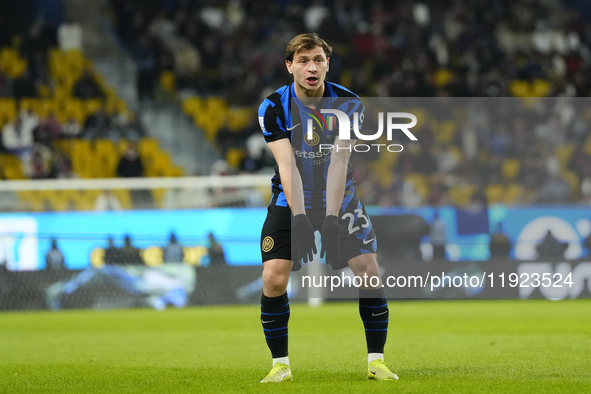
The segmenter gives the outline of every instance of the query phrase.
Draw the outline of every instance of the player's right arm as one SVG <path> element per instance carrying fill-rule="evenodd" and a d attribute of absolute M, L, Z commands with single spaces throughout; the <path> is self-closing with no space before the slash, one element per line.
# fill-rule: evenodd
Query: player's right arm
<path fill-rule="evenodd" d="M 277 101 L 276 93 L 266 98 L 260 106 L 258 112 L 259 123 L 265 139 L 273 155 L 278 166 L 281 186 L 287 202 L 294 216 L 305 213 L 303 190 L 301 177 L 295 163 L 295 156 L 292 150 L 291 144 L 285 122 L 285 118 L 281 111 L 281 104 Z"/>
<path fill-rule="evenodd" d="M 259 108 L 259 122 L 267 143 L 276 161 L 278 166 L 282 189 L 293 216 L 291 232 L 297 243 L 297 256 L 292 256 L 292 260 L 303 258 L 304 262 L 312 261 L 313 256 L 316 252 L 315 240 L 313 227 L 306 215 L 304 201 L 303 186 L 301 176 L 297 168 L 288 133 L 282 117 L 277 113 L 273 101 L 266 99 Z"/>
<path fill-rule="evenodd" d="M 285 138 L 267 144 L 273 154 L 278 166 L 281 183 L 286 200 L 294 216 L 305 213 L 302 181 L 299 172 L 296 168 L 295 159 L 289 139 Z M 295 172 L 291 169 L 296 169 Z"/>

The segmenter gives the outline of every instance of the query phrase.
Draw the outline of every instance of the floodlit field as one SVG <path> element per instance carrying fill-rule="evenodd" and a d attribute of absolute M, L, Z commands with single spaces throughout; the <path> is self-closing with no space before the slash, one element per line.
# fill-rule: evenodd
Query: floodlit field
<path fill-rule="evenodd" d="M 159 312 L 148 310 L 90 311 L 7 313 L 0 314 L 0 393 L 57 393 L 160 393 L 255 392 L 259 393 L 330 392 L 350 393 L 417 392 L 581 393 L 591 391 L 591 300 L 558 301 L 482 301 L 390 302 L 390 329 L 386 352 L 386 362 L 400 377 L 400 381 L 378 382 L 366 380 L 366 355 L 362 326 L 355 303 L 330 304 L 314 309 L 304 305 L 293 305 L 290 326 L 290 358 L 295 381 L 279 385 L 262 385 L 257 382 L 271 369 L 270 356 L 262 336 L 257 306 L 205 307 Z"/>

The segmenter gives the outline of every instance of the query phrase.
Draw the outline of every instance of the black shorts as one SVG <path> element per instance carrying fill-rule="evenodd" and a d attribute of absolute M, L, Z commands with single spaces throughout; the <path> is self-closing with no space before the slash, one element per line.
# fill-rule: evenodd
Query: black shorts
<path fill-rule="evenodd" d="M 340 243 L 341 247 L 341 261 L 337 264 L 332 264 L 333 269 L 341 269 L 347 266 L 349 260 L 362 254 L 377 252 L 377 241 L 373 227 L 363 205 L 355 195 L 351 198 L 345 199 L 339 217 L 339 224 L 349 232 L 345 235 L 341 235 Z M 290 208 L 272 205 L 268 209 L 268 213 L 262 229 L 261 238 L 261 250 L 263 262 L 273 259 L 279 259 L 292 260 L 291 239 L 291 230 L 292 216 Z M 307 209 L 307 214 L 315 231 L 321 229 L 325 216 L 325 208 L 317 209 Z M 298 270 L 301 266 L 301 262 L 294 262 L 292 270 Z"/>

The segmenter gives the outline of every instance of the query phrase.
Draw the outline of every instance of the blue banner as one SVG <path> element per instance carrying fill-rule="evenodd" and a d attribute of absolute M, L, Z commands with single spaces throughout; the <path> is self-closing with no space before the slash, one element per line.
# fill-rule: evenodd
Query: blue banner
<path fill-rule="evenodd" d="M 168 243 L 170 234 L 174 232 L 184 251 L 184 261 L 193 265 L 208 265 L 207 251 L 210 232 L 223 248 L 227 265 L 260 265 L 260 233 L 266 214 L 266 209 L 236 208 L 202 210 L 91 212 L 80 212 L 0 214 L 0 265 L 4 264 L 11 271 L 44 270 L 53 239 L 63 255 L 64 266 L 69 269 L 81 269 L 102 264 L 109 236 L 113 239 L 115 247 L 122 248 L 125 235 L 129 235 L 132 245 L 140 250 L 146 264 L 154 266 L 162 264 L 162 250 Z M 481 261 L 490 259 L 489 245 L 492 235 L 501 229 L 511 243 L 510 257 L 517 260 L 530 261 L 538 259 L 538 246 L 549 233 L 564 247 L 563 259 L 579 259 L 590 255 L 584 243 L 591 233 L 591 207 L 554 208 L 550 207 L 514 207 L 494 206 L 485 211 L 458 209 L 451 207 L 427 207 L 411 209 L 368 207 L 369 216 L 383 218 L 409 215 L 421 218 L 428 225 L 432 225 L 437 211 L 444 233 L 446 258 L 450 261 Z M 422 234 L 419 242 L 424 261 L 430 260 L 433 252 L 430 234 Z M 378 232 L 378 248 L 392 241 Z"/>

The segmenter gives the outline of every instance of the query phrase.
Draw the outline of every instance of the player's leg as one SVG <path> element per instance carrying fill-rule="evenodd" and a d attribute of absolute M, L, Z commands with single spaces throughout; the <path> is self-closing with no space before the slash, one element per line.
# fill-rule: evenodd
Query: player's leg
<path fill-rule="evenodd" d="M 377 259 L 375 253 L 367 253 L 356 256 L 349 261 L 349 265 L 355 275 L 362 278 L 367 276 L 367 287 L 363 286 L 359 288 L 359 312 L 365 328 L 367 347 L 370 357 L 369 361 L 379 358 L 383 359 L 384 347 L 386 342 L 389 317 L 389 311 L 385 291 L 382 285 Z M 379 280 L 369 280 L 373 277 L 377 277 Z M 372 288 L 370 284 L 376 285 Z"/>
<path fill-rule="evenodd" d="M 292 379 L 288 357 L 288 323 L 290 315 L 290 310 L 287 289 L 290 272 L 292 267 L 291 256 L 291 210 L 287 207 L 269 206 L 268 214 L 262 229 L 261 238 L 261 246 L 263 266 L 263 293 L 261 297 L 261 322 L 266 341 L 273 358 L 273 370 L 260 382 L 280 382 Z"/>
<path fill-rule="evenodd" d="M 389 314 L 388 303 L 384 289 L 382 285 L 376 253 L 365 253 L 352 258 L 348 262 L 354 274 L 362 278 L 367 277 L 367 283 L 363 284 L 359 291 L 359 311 L 365 330 L 366 341 L 368 352 L 368 378 L 379 380 L 397 380 L 398 376 L 390 371 L 384 363 L 384 349 L 387 337 Z M 373 280 L 370 278 L 378 278 Z"/>
<path fill-rule="evenodd" d="M 292 380 L 292 375 L 289 367 L 288 350 L 288 324 L 290 313 L 289 300 L 287 294 L 287 287 L 292 264 L 290 260 L 280 259 L 273 259 L 264 262 L 263 279 L 263 293 L 261 299 L 261 321 L 266 341 L 273 358 L 273 370 L 260 382 L 279 382 Z"/>

